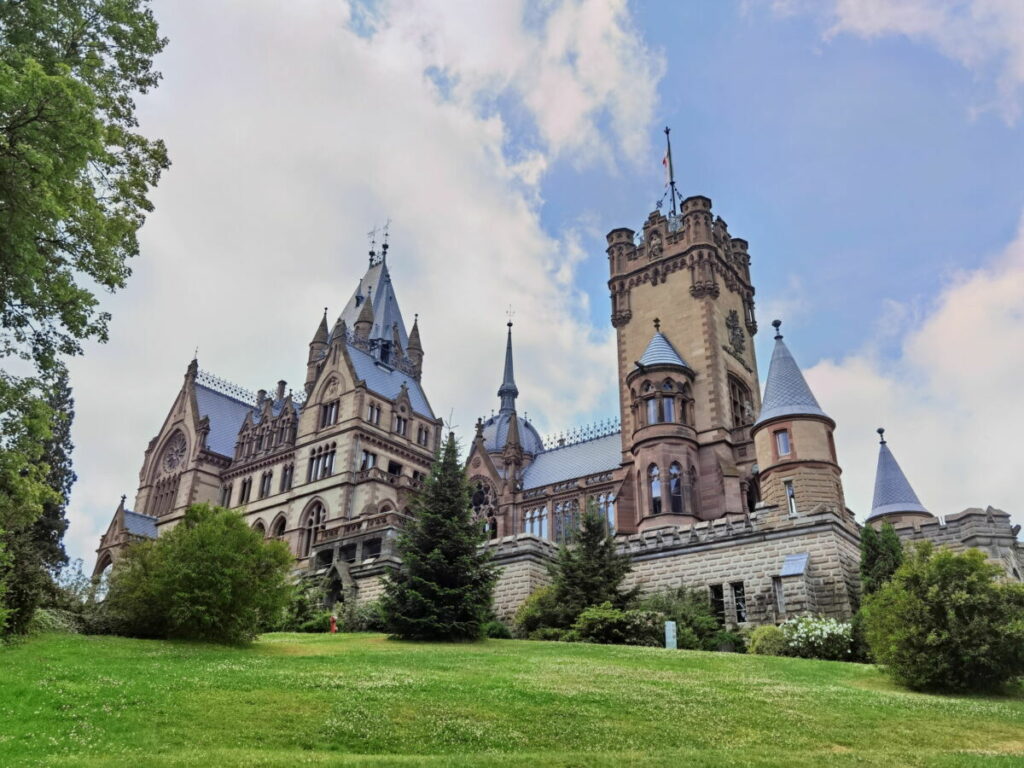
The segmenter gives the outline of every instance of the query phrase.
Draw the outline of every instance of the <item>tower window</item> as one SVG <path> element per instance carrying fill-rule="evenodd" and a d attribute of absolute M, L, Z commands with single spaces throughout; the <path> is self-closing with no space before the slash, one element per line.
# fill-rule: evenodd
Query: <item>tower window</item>
<path fill-rule="evenodd" d="M 336 424 L 339 410 L 339 401 L 336 400 L 332 402 L 321 406 L 321 411 L 320 428 L 322 428 Z"/>
<path fill-rule="evenodd" d="M 789 516 L 792 517 L 796 517 L 797 511 L 795 497 L 795 492 L 792 480 L 785 480 L 784 485 L 787 501 Z"/>
<path fill-rule="evenodd" d="M 732 591 L 736 614 L 736 622 L 747 622 L 747 610 L 745 596 L 744 582 L 735 582 L 730 585 Z"/>
<path fill-rule="evenodd" d="M 675 421 L 675 409 L 674 407 L 675 403 L 673 398 L 669 397 L 661 398 L 663 421 L 670 423 Z"/>
<path fill-rule="evenodd" d="M 788 430 L 783 429 L 775 432 L 777 452 L 780 457 L 789 455 L 791 452 L 790 436 Z"/>
<path fill-rule="evenodd" d="M 671 513 L 675 515 L 682 515 L 684 512 L 684 508 L 682 484 L 682 473 L 681 466 L 677 463 L 673 463 L 670 467 L 670 503 Z"/>
<path fill-rule="evenodd" d="M 747 425 L 753 423 L 753 409 L 750 389 L 741 380 L 730 374 L 728 380 L 734 428 Z"/>
<path fill-rule="evenodd" d="M 656 515 L 660 514 L 662 510 L 661 488 L 660 471 L 657 465 L 652 464 L 649 468 L 648 473 L 649 481 L 650 503 L 651 514 Z"/>
<path fill-rule="evenodd" d="M 294 463 L 283 466 L 279 490 L 282 492 L 292 489 L 294 470 Z"/>
<path fill-rule="evenodd" d="M 647 420 L 647 424 L 655 424 L 660 422 L 658 404 L 657 399 L 652 397 L 646 400 Z"/>
<path fill-rule="evenodd" d="M 368 470 L 373 468 L 376 466 L 377 454 L 364 450 L 362 453 L 362 457 L 360 469 L 362 471 Z"/>

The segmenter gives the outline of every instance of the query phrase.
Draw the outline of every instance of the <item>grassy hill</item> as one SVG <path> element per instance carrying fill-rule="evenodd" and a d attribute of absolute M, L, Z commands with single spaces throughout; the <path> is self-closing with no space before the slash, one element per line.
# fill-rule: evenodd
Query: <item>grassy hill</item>
<path fill-rule="evenodd" d="M 376 635 L 301 636 L 277 633 L 245 649 L 112 638 L 48 636 L 0 651 L 0 765 L 291 766 L 789 766 L 847 765 L 1024 766 L 1024 696 L 960 698 L 915 694 L 896 689 L 872 666 L 724 654 L 496 640 L 472 645 L 404 644 Z"/>

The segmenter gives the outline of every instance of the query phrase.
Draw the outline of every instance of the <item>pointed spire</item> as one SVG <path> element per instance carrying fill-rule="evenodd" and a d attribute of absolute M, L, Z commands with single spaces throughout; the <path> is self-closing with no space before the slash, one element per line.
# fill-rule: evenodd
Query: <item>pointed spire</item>
<path fill-rule="evenodd" d="M 519 393 L 514 380 L 512 345 L 511 331 L 513 324 L 510 319 L 507 324 L 508 331 L 503 380 L 497 394 L 501 400 L 500 412 L 511 412 L 515 410 L 515 400 Z"/>
<path fill-rule="evenodd" d="M 507 452 L 511 450 L 516 451 L 521 449 L 521 441 L 519 429 L 519 420 L 513 411 L 513 417 L 509 419 L 509 423 L 506 440 L 505 451 Z"/>
<path fill-rule="evenodd" d="M 885 515 L 905 513 L 913 513 L 932 516 L 921 503 L 884 439 L 884 429 L 879 427 L 880 442 L 872 508 L 868 520 Z"/>
<path fill-rule="evenodd" d="M 829 419 L 821 408 L 806 382 L 800 369 L 785 343 L 779 329 L 781 321 L 775 320 L 772 324 L 776 329 L 775 344 L 766 381 L 760 415 L 754 427 L 761 425 L 771 419 L 788 416 L 816 416 Z"/>
<path fill-rule="evenodd" d="M 328 340 L 327 307 L 325 307 L 323 316 L 312 340 L 311 345 L 325 345 Z"/>
<path fill-rule="evenodd" d="M 418 352 L 422 353 L 422 349 L 419 330 L 418 327 L 418 313 L 414 317 L 414 323 L 411 331 L 409 335 L 408 348 L 408 352 Z"/>
<path fill-rule="evenodd" d="M 364 339 L 368 338 L 374 322 L 374 313 L 371 296 L 368 295 L 362 305 L 362 308 L 354 325 L 354 329 L 357 336 Z"/>

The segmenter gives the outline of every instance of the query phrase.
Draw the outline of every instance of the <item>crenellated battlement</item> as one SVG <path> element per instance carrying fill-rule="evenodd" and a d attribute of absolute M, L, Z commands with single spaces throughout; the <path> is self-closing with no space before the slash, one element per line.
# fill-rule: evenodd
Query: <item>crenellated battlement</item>
<path fill-rule="evenodd" d="M 1019 581 L 1024 575 L 1024 544 L 1017 539 L 1021 526 L 1013 524 L 1011 516 L 1003 511 L 990 506 L 985 509 L 969 508 L 941 519 L 922 519 L 918 521 L 908 521 L 895 526 L 896 533 L 906 541 L 929 541 L 938 546 L 945 546 L 959 553 L 973 547 L 980 550 L 992 560 L 1006 569 L 1008 575 Z"/>

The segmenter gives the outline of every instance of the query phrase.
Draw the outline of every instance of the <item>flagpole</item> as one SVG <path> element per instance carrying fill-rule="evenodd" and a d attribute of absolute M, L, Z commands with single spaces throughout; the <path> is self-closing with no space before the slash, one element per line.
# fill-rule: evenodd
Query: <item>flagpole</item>
<path fill-rule="evenodd" d="M 668 165 L 670 183 L 671 199 L 671 206 L 672 214 L 675 215 L 677 211 L 676 202 L 676 186 L 674 178 L 674 171 L 672 161 L 670 137 L 670 128 L 666 126 L 664 132 L 666 136 Z"/>

